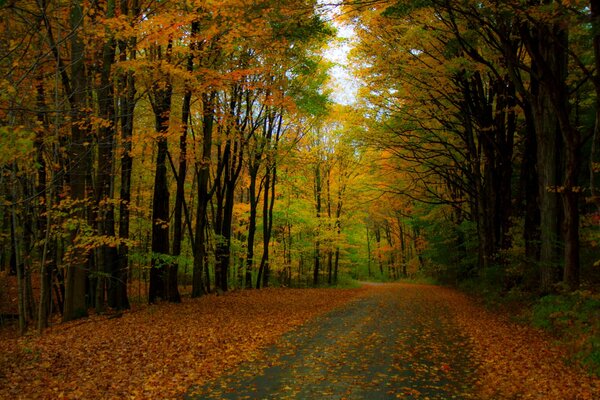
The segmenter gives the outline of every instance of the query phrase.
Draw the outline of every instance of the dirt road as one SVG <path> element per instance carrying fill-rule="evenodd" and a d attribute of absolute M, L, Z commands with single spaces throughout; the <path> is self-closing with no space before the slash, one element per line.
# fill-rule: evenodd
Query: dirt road
<path fill-rule="evenodd" d="M 440 399 L 462 399 L 475 397 L 470 393 L 474 385 L 476 362 L 472 361 L 470 341 L 461 334 L 450 318 L 450 312 L 443 297 L 438 296 L 430 286 L 386 284 L 376 286 L 364 297 L 315 320 L 284 336 L 277 345 L 267 349 L 258 360 L 244 365 L 237 371 L 206 386 L 194 388 L 186 397 L 192 399 L 373 399 L 419 398 Z"/>

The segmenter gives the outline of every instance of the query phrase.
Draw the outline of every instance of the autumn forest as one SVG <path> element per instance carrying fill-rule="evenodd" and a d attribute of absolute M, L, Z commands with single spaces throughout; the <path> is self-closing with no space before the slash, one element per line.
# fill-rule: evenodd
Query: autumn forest
<path fill-rule="evenodd" d="M 555 398 L 591 398 L 600 393 L 600 193 L 600 3 L 580 0 L 475 1 L 469 0 L 185 0 L 0 0 L 0 329 L 15 342 L 0 360 L 0 380 L 11 370 L 11 388 L 0 383 L 0 397 L 29 398 L 37 389 L 39 398 L 100 398 L 96 379 L 68 369 L 63 347 L 79 348 L 85 322 L 136 325 L 129 339 L 187 342 L 187 356 L 169 344 L 153 356 L 158 360 L 175 359 L 163 373 L 144 371 L 128 385 L 111 375 L 106 397 L 173 398 L 187 392 L 192 398 L 229 398 L 224 383 L 202 386 L 221 375 L 213 366 L 221 362 L 224 369 L 260 359 L 260 350 L 291 330 L 322 317 L 319 329 L 371 325 L 355 313 L 381 315 L 372 337 L 403 337 L 393 347 L 429 364 L 412 378 L 393 376 L 379 390 L 390 398 L 443 398 L 450 393 L 469 398 L 530 398 L 512 375 L 501 376 L 488 361 L 509 365 L 501 346 L 476 328 L 475 315 L 501 331 L 508 328 L 474 303 L 503 310 L 527 326 L 510 340 L 519 349 L 557 339 L 566 347 L 551 362 L 567 357 L 580 371 L 533 390 Z M 128 339 L 113 331 L 101 340 L 113 342 L 125 375 L 135 368 Z M 347 385 L 330 394 L 315 381 L 315 393 L 289 383 L 275 389 L 300 398 L 326 398 L 349 390 Z M 358 353 L 377 377 L 376 365 L 390 354 Z M 71 377 L 71 386 L 48 383 L 51 370 Z M 364 343 L 340 328 L 341 346 Z M 337 377 L 355 371 L 344 363 L 334 362 Z M 346 398 L 370 398 L 362 385 Z M 303 349 L 297 336 L 286 340 L 288 348 Z M 268 397 L 263 385 L 245 398 Z M 423 382 L 439 382 L 432 374 L 444 377 L 433 392 Z M 185 370 L 200 358 L 202 372 Z M 444 355 L 444 362 L 429 361 L 427 354 Z M 191 386 L 213 397 L 193 397 Z M 298 382 L 323 373 L 312 369 Z M 28 366 L 38 366 L 26 385 Z M 528 375 L 526 364 L 511 373 Z M 354 315 L 340 307 L 355 304 Z M 444 348 L 447 339 L 463 344 Z M 465 388 L 477 387 L 477 395 L 468 395 Z M 545 351 L 522 356 L 529 361 Z M 233 375 L 228 384 L 246 379 Z M 536 376 L 542 386 L 549 376 Z M 455 347 L 470 349 L 467 357 Z M 160 383 L 173 374 L 171 385 Z"/>

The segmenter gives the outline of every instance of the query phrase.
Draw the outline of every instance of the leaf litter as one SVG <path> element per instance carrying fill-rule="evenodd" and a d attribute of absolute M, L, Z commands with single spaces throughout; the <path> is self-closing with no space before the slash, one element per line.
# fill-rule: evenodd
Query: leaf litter
<path fill-rule="evenodd" d="M 332 315 L 352 308 L 351 301 L 359 301 L 382 291 L 397 304 L 404 304 L 393 338 L 377 330 L 361 337 L 361 326 L 380 326 L 393 316 L 382 313 L 364 314 L 360 327 L 348 323 L 340 328 L 347 343 L 341 343 L 335 350 L 307 357 L 331 381 L 315 376 L 309 380 L 323 383 L 322 396 L 352 397 L 344 382 L 350 382 L 365 389 L 376 388 L 387 391 L 387 398 L 435 398 L 427 394 L 453 381 L 458 398 L 497 399 L 600 399 L 600 379 L 586 375 L 579 367 L 565 364 L 566 350 L 553 344 L 551 339 L 539 330 L 512 322 L 508 317 L 487 311 L 467 296 L 451 289 L 425 285 L 388 284 L 357 289 L 272 289 L 232 292 L 222 296 L 211 295 L 179 304 L 162 304 L 144 307 L 114 319 L 98 316 L 53 327 L 42 336 L 34 335 L 0 340 L 0 398 L 25 399 L 125 398 L 130 399 L 181 398 L 189 389 L 222 380 L 222 392 L 232 391 L 226 377 L 238 369 L 240 364 L 263 363 L 262 370 L 273 366 L 286 367 L 279 359 L 270 357 L 269 349 L 276 343 L 291 355 L 298 350 L 294 344 L 282 345 L 289 330 L 310 336 L 303 328 L 325 320 L 317 317 L 335 309 Z M 378 368 L 372 380 L 366 383 L 361 376 L 371 367 L 360 360 L 366 353 L 380 348 L 389 353 L 391 372 Z M 307 382 L 298 381 L 282 385 L 281 398 L 292 398 L 302 394 Z M 306 366 L 292 367 L 301 377 L 307 374 Z M 333 361 L 327 358 L 333 353 L 337 358 Z M 383 302 L 373 307 L 384 308 Z"/>

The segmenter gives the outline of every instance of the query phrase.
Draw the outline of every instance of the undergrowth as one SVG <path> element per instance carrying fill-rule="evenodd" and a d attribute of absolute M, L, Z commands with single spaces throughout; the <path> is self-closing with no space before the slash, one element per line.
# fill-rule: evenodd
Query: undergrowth
<path fill-rule="evenodd" d="M 589 371 L 596 376 L 600 376 L 600 295 L 587 291 L 580 290 L 571 293 L 550 295 L 544 296 L 533 306 L 531 314 L 531 321 L 534 326 L 541 328 L 551 333 L 573 348 L 574 358 L 579 362 Z"/>

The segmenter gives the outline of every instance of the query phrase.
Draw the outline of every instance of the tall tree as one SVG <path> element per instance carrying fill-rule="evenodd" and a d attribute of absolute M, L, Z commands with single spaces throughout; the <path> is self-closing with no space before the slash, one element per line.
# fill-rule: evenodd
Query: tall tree
<path fill-rule="evenodd" d="M 170 121 L 172 90 L 169 73 L 162 70 L 166 65 L 170 64 L 173 44 L 170 38 L 167 45 L 155 44 L 151 50 L 156 66 L 157 79 L 149 92 L 150 99 L 154 115 L 157 138 L 156 168 L 154 178 L 152 208 L 152 268 L 150 274 L 150 283 L 148 300 L 151 304 L 159 299 L 171 300 L 179 294 L 170 293 L 168 283 L 170 267 L 170 261 L 168 257 L 170 251 L 169 224 L 170 217 L 169 200 L 170 196 L 167 178 L 167 155 L 168 151 L 167 136 Z"/>

